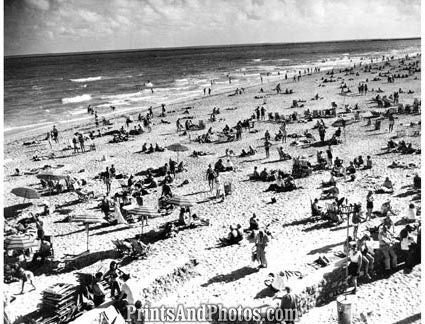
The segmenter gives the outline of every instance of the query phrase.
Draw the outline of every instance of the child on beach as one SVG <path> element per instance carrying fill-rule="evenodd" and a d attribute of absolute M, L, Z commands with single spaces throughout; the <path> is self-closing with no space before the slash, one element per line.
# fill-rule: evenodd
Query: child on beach
<path fill-rule="evenodd" d="M 31 271 L 25 270 L 21 267 L 19 267 L 17 272 L 18 276 L 22 281 L 22 288 L 20 293 L 23 294 L 24 292 L 25 283 L 28 282 L 32 285 L 34 291 L 36 288 L 33 282 L 34 282 L 34 275 Z"/>

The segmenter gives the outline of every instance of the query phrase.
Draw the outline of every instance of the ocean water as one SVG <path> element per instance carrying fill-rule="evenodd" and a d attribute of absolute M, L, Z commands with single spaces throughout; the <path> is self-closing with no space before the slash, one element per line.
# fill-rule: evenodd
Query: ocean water
<path fill-rule="evenodd" d="M 115 106 L 118 112 L 147 109 L 151 105 L 156 106 L 162 103 L 168 104 L 203 96 L 203 88 L 212 88 L 212 94 L 222 92 L 260 82 L 260 74 L 265 82 L 276 82 L 287 73 L 289 77 L 308 67 L 318 66 L 323 70 L 351 65 L 362 60 L 366 62 L 371 58 L 379 58 L 383 55 L 399 57 L 409 54 L 420 53 L 420 39 L 407 39 L 403 40 L 368 40 L 333 42 L 208 47 L 133 51 L 15 57 L 6 57 L 4 67 L 4 119 L 5 133 L 54 124 L 64 124 L 73 120 L 93 119 L 87 112 L 87 105 L 92 105 L 98 112 L 100 116 L 111 113 L 111 106 Z"/>

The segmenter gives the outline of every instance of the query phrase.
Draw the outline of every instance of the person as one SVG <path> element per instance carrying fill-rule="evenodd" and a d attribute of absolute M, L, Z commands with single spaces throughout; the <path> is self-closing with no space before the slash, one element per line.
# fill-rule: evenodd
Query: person
<path fill-rule="evenodd" d="M 362 261 L 364 265 L 364 275 L 367 279 L 371 280 L 371 278 L 370 274 L 373 274 L 375 261 L 373 249 L 369 247 L 367 243 L 370 241 L 370 237 L 366 234 L 358 241 L 358 246 L 359 250 L 362 254 Z"/>
<path fill-rule="evenodd" d="M 319 201 L 316 197 L 314 201 L 312 204 L 312 217 L 319 216 L 323 216 L 324 214 L 324 213 L 319 205 Z"/>
<path fill-rule="evenodd" d="M 382 216 L 387 217 L 388 215 L 388 213 L 390 213 L 394 216 L 396 215 L 394 211 L 392 209 L 391 202 L 392 201 L 388 200 L 382 204 L 381 209 Z"/>
<path fill-rule="evenodd" d="M 206 172 L 206 176 L 210 190 L 210 193 L 213 190 L 214 186 L 214 180 L 216 176 L 216 175 L 213 169 L 211 164 L 210 163 Z"/>
<path fill-rule="evenodd" d="M 95 307 L 96 307 L 103 303 L 105 300 L 106 293 L 104 288 L 100 281 L 101 281 L 103 276 L 102 272 L 97 272 L 91 286 L 91 288 L 93 292 L 93 302 Z"/>
<path fill-rule="evenodd" d="M 270 156 L 270 152 L 269 154 L 270 150 L 271 144 L 266 138 L 266 140 L 264 144 L 266 156 L 266 158 L 269 158 Z"/>
<path fill-rule="evenodd" d="M 370 156 L 367 156 L 366 164 L 363 169 L 371 169 L 372 167 L 372 161 Z"/>
<path fill-rule="evenodd" d="M 232 171 L 234 170 L 234 166 L 231 160 L 229 159 L 227 159 L 227 162 L 225 168 L 226 171 Z"/>
<path fill-rule="evenodd" d="M 37 229 L 37 237 L 39 240 L 43 240 L 44 239 L 45 231 L 44 233 L 43 221 L 39 220 L 37 216 L 34 216 L 35 221 Z"/>
<path fill-rule="evenodd" d="M 52 137 L 55 142 L 58 143 L 58 131 L 55 125 L 54 124 L 52 131 Z"/>
<path fill-rule="evenodd" d="M 281 299 L 281 303 L 280 307 L 283 312 L 284 319 L 286 324 L 294 324 L 298 317 L 297 312 L 297 301 L 296 297 L 292 292 L 291 288 L 288 286 L 285 287 L 286 293 Z"/>
<path fill-rule="evenodd" d="M 162 189 L 162 192 L 161 197 L 165 197 L 168 198 L 172 197 L 171 187 L 169 186 L 167 182 L 164 182 Z"/>
<path fill-rule="evenodd" d="M 223 183 L 221 182 L 221 178 L 219 173 L 218 172 L 215 178 L 216 196 L 217 199 L 221 197 L 222 197 L 223 201 L 224 201 L 224 196 L 225 198 Z"/>
<path fill-rule="evenodd" d="M 410 222 L 415 222 L 416 220 L 416 209 L 414 204 L 412 203 L 410 203 L 407 211 L 407 215 L 405 217 L 406 220 Z"/>
<path fill-rule="evenodd" d="M 22 288 L 20 293 L 23 294 L 24 292 L 24 287 L 26 282 L 30 282 L 28 283 L 31 284 L 33 288 L 34 291 L 36 288 L 34 284 L 34 275 L 31 271 L 27 270 L 24 270 L 20 265 L 17 271 L 17 277 L 21 279 L 22 281 Z"/>
<path fill-rule="evenodd" d="M 391 234 L 385 224 L 382 224 L 378 235 L 379 243 L 380 250 L 381 250 L 384 256 L 384 260 L 385 270 L 388 274 L 389 273 L 391 269 L 391 264 L 393 268 L 397 268 L 397 256 L 393 248 L 393 239 Z"/>
<path fill-rule="evenodd" d="M 117 263 L 113 260 L 110 264 L 110 267 L 103 277 L 106 279 L 109 278 L 110 287 L 111 291 L 111 298 L 115 298 L 115 293 L 116 291 L 118 295 L 121 293 L 118 281 L 119 274 L 124 274 L 124 272 L 117 267 Z"/>
<path fill-rule="evenodd" d="M 253 230 L 252 231 L 260 229 L 259 228 L 259 226 L 258 219 L 255 213 L 253 213 L 253 214 L 249 221 L 250 227 L 249 225 L 249 230 Z"/>
<path fill-rule="evenodd" d="M 388 192 L 393 192 L 394 190 L 394 186 L 392 182 L 389 178 L 390 177 L 386 177 L 381 189 L 383 189 L 383 191 Z"/>
<path fill-rule="evenodd" d="M 131 290 L 132 283 L 130 279 L 130 275 L 128 274 L 123 274 L 121 278 L 123 282 L 121 286 L 121 292 L 118 297 L 117 299 L 120 301 L 126 300 L 126 304 L 130 305 L 134 305 L 134 301 L 135 302 L 132 289 Z"/>
<path fill-rule="evenodd" d="M 373 196 L 373 192 L 371 191 L 369 191 L 366 198 L 366 207 L 367 211 L 366 216 L 366 221 L 368 221 L 372 218 L 371 217 L 373 210 L 374 205 L 373 204 L 374 199 Z"/>
<path fill-rule="evenodd" d="M 139 300 L 137 300 L 134 305 L 135 307 L 135 312 L 131 313 L 130 316 L 130 323 L 133 324 L 143 324 L 145 323 L 144 314 L 141 309 L 142 307 L 142 302 Z M 205 93 L 205 88 L 204 91 Z"/>
<path fill-rule="evenodd" d="M 329 144 L 327 151 L 326 149 L 327 161 L 327 165 L 330 167 L 332 167 L 333 159 L 332 149 L 330 145 Z"/>
<path fill-rule="evenodd" d="M 106 196 L 109 196 L 111 189 L 111 178 L 110 173 L 108 167 L 107 167 L 105 172 L 103 174 L 103 179 L 106 186 Z"/>
<path fill-rule="evenodd" d="M 259 230 L 255 238 L 255 243 L 256 253 L 258 260 L 260 264 L 259 268 L 266 268 L 267 266 L 266 252 L 265 250 L 269 242 L 269 239 L 267 235 L 264 231 L 265 230 Z"/>
<path fill-rule="evenodd" d="M 416 173 L 413 179 L 413 185 L 415 189 L 421 189 L 421 178 L 418 173 Z"/>
<path fill-rule="evenodd" d="M 399 236 L 400 238 L 400 247 L 402 256 L 402 260 L 405 261 L 405 268 L 409 268 L 409 253 L 414 245 L 415 243 L 413 238 L 411 235 L 414 229 L 411 225 L 406 225 L 401 231 Z"/>
<path fill-rule="evenodd" d="M 36 264 L 38 261 L 39 256 L 43 264 L 46 258 L 46 257 L 50 256 L 52 252 L 51 248 L 52 248 L 51 244 L 49 241 L 42 239 L 40 243 L 40 247 L 39 251 L 35 253 L 33 257 L 32 264 Z"/>
<path fill-rule="evenodd" d="M 389 132 L 391 133 L 393 131 L 395 120 L 393 114 L 390 114 L 389 117 Z"/>
<path fill-rule="evenodd" d="M 190 225 L 191 220 L 190 207 L 181 207 L 179 217 L 179 221 L 180 225 Z M 188 214 L 188 217 L 186 217 L 186 214 Z"/>
<path fill-rule="evenodd" d="M 361 252 L 357 249 L 357 244 L 354 242 L 350 242 L 351 248 L 348 252 L 348 253 L 347 257 L 350 262 L 348 266 L 348 275 L 347 282 L 351 279 L 353 280 L 354 288 L 353 293 L 356 293 L 357 287 L 357 279 L 360 273 L 360 270 L 362 266 L 362 256 Z"/>
<path fill-rule="evenodd" d="M 100 207 L 101 211 L 105 214 L 105 219 L 108 219 L 110 210 L 110 206 L 109 201 L 107 198 L 107 196 L 103 196 L 103 198 L 100 203 Z"/>

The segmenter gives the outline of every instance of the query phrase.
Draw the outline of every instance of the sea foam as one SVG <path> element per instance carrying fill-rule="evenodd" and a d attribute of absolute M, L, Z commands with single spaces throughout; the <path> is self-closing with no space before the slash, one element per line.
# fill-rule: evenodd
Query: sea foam
<path fill-rule="evenodd" d="M 81 102 L 88 101 L 92 99 L 91 95 L 87 94 L 83 94 L 83 95 L 72 97 L 66 98 L 62 98 L 62 102 L 63 104 L 72 103 L 76 103 Z"/>

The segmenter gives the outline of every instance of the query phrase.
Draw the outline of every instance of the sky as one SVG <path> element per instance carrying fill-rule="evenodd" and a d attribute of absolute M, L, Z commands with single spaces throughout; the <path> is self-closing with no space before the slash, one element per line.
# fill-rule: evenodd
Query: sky
<path fill-rule="evenodd" d="M 262 43 L 275 43 L 355 39 L 420 37 L 420 0 L 4 0 L 4 55 L 12 55 L 92 51 L 172 47 Z"/>

